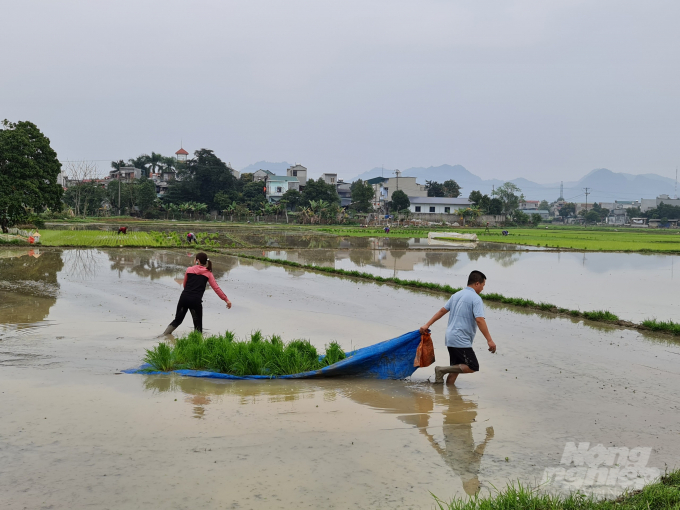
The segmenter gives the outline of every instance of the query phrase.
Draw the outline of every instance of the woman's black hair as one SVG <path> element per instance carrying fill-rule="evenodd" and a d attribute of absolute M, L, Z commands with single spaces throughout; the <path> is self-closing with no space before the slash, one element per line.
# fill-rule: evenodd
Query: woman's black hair
<path fill-rule="evenodd" d="M 205 265 L 210 272 L 212 272 L 212 263 L 209 259 L 207 254 L 203 252 L 200 252 L 195 255 L 195 259 L 199 261 L 201 265 Z"/>

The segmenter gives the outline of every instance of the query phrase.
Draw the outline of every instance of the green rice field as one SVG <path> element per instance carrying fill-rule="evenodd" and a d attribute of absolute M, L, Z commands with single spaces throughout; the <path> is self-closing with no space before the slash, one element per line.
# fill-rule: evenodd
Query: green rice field
<path fill-rule="evenodd" d="M 546 229 L 541 227 L 533 229 L 521 229 L 507 228 L 509 235 L 503 236 L 500 230 L 494 230 L 486 234 L 481 230 L 463 230 L 462 232 L 476 233 L 480 241 L 555 248 L 594 251 L 654 252 L 680 252 L 680 232 L 676 231 L 642 230 L 635 230 L 628 228 L 617 231 L 613 229 L 602 230 L 582 229 L 576 230 L 550 227 Z"/>
<path fill-rule="evenodd" d="M 60 230 L 43 230 L 41 233 L 41 244 L 45 246 L 68 246 L 91 247 L 167 247 L 176 246 L 174 240 L 156 236 L 149 232 L 129 232 L 126 234 L 117 235 L 116 231 Z"/>
<path fill-rule="evenodd" d="M 84 230 L 42 230 L 41 235 L 41 244 L 45 246 L 63 247 L 179 247 L 186 243 L 184 235 L 176 232 L 158 232 L 152 231 L 148 232 L 134 231 L 118 235 L 116 231 Z M 204 249 L 217 246 L 217 234 L 203 233 L 197 233 L 198 246 Z"/>

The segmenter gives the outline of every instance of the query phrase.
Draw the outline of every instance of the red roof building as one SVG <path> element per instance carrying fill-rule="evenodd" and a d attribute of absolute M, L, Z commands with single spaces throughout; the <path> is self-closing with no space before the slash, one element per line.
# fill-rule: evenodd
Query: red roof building
<path fill-rule="evenodd" d="M 175 152 L 177 161 L 179 161 L 186 162 L 187 160 L 188 152 L 182 148 L 180 148 L 176 153 Z"/>

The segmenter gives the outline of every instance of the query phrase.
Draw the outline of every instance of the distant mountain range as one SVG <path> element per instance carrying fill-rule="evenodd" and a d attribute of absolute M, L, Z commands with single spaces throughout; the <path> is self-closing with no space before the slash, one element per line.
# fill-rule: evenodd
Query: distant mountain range
<path fill-rule="evenodd" d="M 639 200 L 643 198 L 654 198 L 661 194 L 674 195 L 675 180 L 655 174 L 646 174 L 636 175 L 613 172 L 604 168 L 593 170 L 577 181 L 564 181 L 564 198 L 569 201 L 585 202 L 585 187 L 589 188 L 588 202 L 612 202 L 616 200 Z M 461 186 L 463 196 L 468 196 L 471 191 L 478 190 L 486 194 L 491 193 L 492 189 L 501 185 L 507 181 L 496 179 L 484 180 L 460 165 L 450 165 L 447 164 L 435 167 L 415 167 L 404 170 L 401 175 L 405 177 L 416 177 L 418 183 L 424 184 L 428 180 L 443 182 L 452 178 Z M 509 180 L 520 188 L 528 200 L 544 200 L 553 201 L 560 197 L 560 183 L 541 184 L 522 178 Z M 253 172 L 259 169 L 269 170 L 278 175 L 284 175 L 291 164 L 287 162 L 271 162 L 261 161 L 244 167 L 241 172 Z M 358 179 L 364 180 L 383 175 L 388 178 L 394 176 L 393 170 L 376 167 L 351 179 L 346 175 L 337 176 L 348 182 Z"/>
<path fill-rule="evenodd" d="M 639 200 L 643 198 L 654 198 L 661 194 L 674 195 L 675 180 L 655 174 L 636 175 L 613 172 L 607 169 L 602 168 L 593 170 L 577 181 L 564 181 L 564 198 L 570 201 L 585 202 L 585 187 L 589 188 L 588 202 L 610 202 L 617 200 Z M 478 190 L 488 195 L 494 187 L 502 185 L 505 181 L 496 179 L 485 180 L 475 175 L 460 165 L 443 165 L 435 167 L 415 167 L 404 170 L 401 175 L 405 177 L 416 177 L 419 183 L 424 184 L 427 179 L 440 182 L 453 178 L 462 188 L 462 194 L 467 197 L 471 191 Z M 556 200 L 560 193 L 560 183 L 541 184 L 522 178 L 509 180 L 521 188 L 527 200 Z M 393 171 L 376 167 L 355 177 L 351 180 L 361 179 L 365 180 L 383 175 L 387 177 L 395 176 Z"/>

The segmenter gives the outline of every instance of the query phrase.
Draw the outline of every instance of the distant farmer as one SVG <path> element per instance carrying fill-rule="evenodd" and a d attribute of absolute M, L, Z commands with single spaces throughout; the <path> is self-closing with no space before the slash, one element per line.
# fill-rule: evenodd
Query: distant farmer
<path fill-rule="evenodd" d="M 164 332 L 165 336 L 171 334 L 183 321 L 186 315 L 187 311 L 190 311 L 193 319 L 194 327 L 196 331 L 202 332 L 202 301 L 203 295 L 206 289 L 206 284 L 209 284 L 215 292 L 222 300 L 226 302 L 227 310 L 231 308 L 232 304 L 216 282 L 212 272 L 212 263 L 209 259 L 206 253 L 200 252 L 195 255 L 194 265 L 186 270 L 183 283 L 183 290 L 180 296 L 177 307 L 175 319 L 169 325 Z"/>
<path fill-rule="evenodd" d="M 489 222 L 487 222 L 485 228 L 485 233 L 489 233 L 490 232 L 489 229 Z"/>
<path fill-rule="evenodd" d="M 503 230 L 502 233 L 503 236 L 508 236 L 509 234 L 510 233 L 506 230 Z"/>
<path fill-rule="evenodd" d="M 389 226 L 385 226 L 384 229 L 385 234 L 389 234 L 390 230 L 390 227 Z"/>
<path fill-rule="evenodd" d="M 427 332 L 432 324 L 450 312 L 445 338 L 445 342 L 450 355 L 450 366 L 446 367 L 435 366 L 435 383 L 443 383 L 444 374 L 450 374 L 447 380 L 447 384 L 453 384 L 460 373 L 473 373 L 479 371 L 479 364 L 472 348 L 472 344 L 478 327 L 488 342 L 488 350 L 492 353 L 496 353 L 496 345 L 493 341 L 486 325 L 484 308 L 482 300 L 479 295 L 484 289 L 486 278 L 484 274 L 479 271 L 473 270 L 468 277 L 467 287 L 452 295 L 446 304 L 425 325 L 420 328 L 421 333 Z"/>
<path fill-rule="evenodd" d="M 127 227 L 125 226 L 120 226 L 118 230 L 117 235 L 123 234 L 126 235 L 127 231 Z"/>
<path fill-rule="evenodd" d="M 190 245 L 193 242 L 197 244 L 197 239 L 194 233 L 190 232 L 187 235 L 187 241 Z"/>

